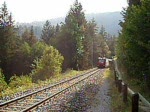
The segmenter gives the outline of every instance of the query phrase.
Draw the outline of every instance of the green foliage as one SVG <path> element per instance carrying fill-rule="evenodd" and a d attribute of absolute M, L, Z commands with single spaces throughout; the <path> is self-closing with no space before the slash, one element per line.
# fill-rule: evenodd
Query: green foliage
<path fill-rule="evenodd" d="M 136 5 L 141 5 L 141 0 L 129 0 L 128 3 L 129 1 L 129 6 Z"/>
<path fill-rule="evenodd" d="M 31 76 L 26 75 L 22 76 L 17 76 L 15 75 L 11 77 L 10 80 L 9 86 L 12 88 L 15 88 L 23 86 L 31 86 L 32 84 L 32 80 Z"/>
<path fill-rule="evenodd" d="M 96 65 L 95 61 L 94 61 L 96 57 L 97 60 L 96 53 L 97 55 L 97 51 L 95 49 L 95 45 L 96 47 L 95 40 L 97 39 L 95 39 L 97 36 L 97 24 L 96 24 L 94 19 L 91 21 L 87 22 L 86 26 L 84 30 L 85 30 L 85 37 L 83 41 L 84 49 L 85 53 L 84 51 L 83 58 L 84 56 L 83 60 L 83 64 L 82 65 L 84 69 L 90 68 L 94 66 L 92 65 Z"/>
<path fill-rule="evenodd" d="M 108 57 L 111 58 L 112 58 L 113 55 L 114 57 L 115 53 L 116 55 L 115 50 L 117 37 L 113 36 L 109 36 L 111 37 L 108 37 L 106 42 L 109 47 L 109 49 L 111 52 L 110 56 L 112 57 Z"/>
<path fill-rule="evenodd" d="M 17 65 L 12 67 L 12 68 L 14 72 L 13 73 L 18 75 L 29 74 L 33 68 L 32 69 L 31 64 L 33 64 L 34 59 L 38 58 L 42 58 L 41 57 L 43 54 L 44 50 L 46 47 L 46 45 L 44 43 L 40 42 L 38 42 L 31 46 L 26 42 L 24 42 L 20 47 L 17 52 L 14 59 L 14 64 Z"/>
<path fill-rule="evenodd" d="M 32 46 L 32 57 L 33 55 L 34 59 L 39 58 L 43 55 L 44 49 L 46 48 L 46 44 L 42 42 L 38 42 Z"/>
<path fill-rule="evenodd" d="M 13 25 L 13 22 L 11 14 L 8 13 L 10 12 L 8 12 L 6 3 L 4 1 L 4 3 L 0 9 L 0 67 L 2 68 L 3 72 L 5 75 L 6 80 L 9 81 L 7 80 L 11 77 L 12 73 L 11 75 L 12 72 L 11 67 L 13 65 L 11 65 L 13 61 L 13 57 L 14 57 L 16 52 L 19 45 L 20 40 L 19 39 L 17 36 L 17 34 Z"/>
<path fill-rule="evenodd" d="M 35 35 L 34 36 L 33 26 L 31 26 L 30 31 L 26 28 L 22 35 L 22 39 L 23 41 L 28 43 L 30 46 L 34 45 L 37 41 L 37 39 Z"/>
<path fill-rule="evenodd" d="M 22 40 L 25 42 L 29 43 L 29 41 L 30 31 L 26 28 L 22 34 Z"/>
<path fill-rule="evenodd" d="M 33 26 L 31 26 L 29 38 L 29 44 L 30 46 L 34 45 L 37 41 L 37 39 L 35 35 L 33 30 Z"/>
<path fill-rule="evenodd" d="M 18 47 L 16 54 L 15 52 L 15 56 L 14 56 L 12 65 L 16 65 L 15 66 L 11 66 L 11 68 L 13 71 L 12 70 L 12 75 L 16 74 L 18 75 L 29 74 L 31 70 L 31 67 L 30 67 L 33 61 L 34 57 L 32 55 L 32 47 L 26 42 L 22 42 L 22 46 L 21 44 L 19 48 Z"/>
<path fill-rule="evenodd" d="M 5 77 L 3 73 L 2 74 L 2 69 L 0 67 L 0 92 L 6 89 L 7 87 L 7 83 L 5 81 Z"/>
<path fill-rule="evenodd" d="M 149 30 L 150 26 L 150 4 L 150 0 L 143 0 L 141 5 L 133 5 L 123 12 L 124 19 L 125 21 L 121 23 L 122 28 L 123 28 L 119 38 L 118 41 L 118 47 L 117 51 L 118 59 L 119 59 L 121 63 L 123 63 L 126 68 L 129 75 L 143 80 L 150 84 L 149 82 L 150 76 L 150 40 L 149 36 L 150 34 Z"/>
<path fill-rule="evenodd" d="M 13 24 L 11 14 L 8 13 L 7 8 L 5 2 L 2 8 L 4 10 L 1 10 L 0 17 L 1 21 L 0 36 L 0 66 L 2 69 L 5 75 L 7 81 L 9 81 L 9 78 L 15 74 L 19 76 L 26 74 L 28 74 L 34 69 L 30 66 L 34 63 L 40 65 L 40 68 L 35 70 L 39 70 L 35 76 L 39 77 L 40 75 L 38 74 L 46 74 L 44 79 L 49 76 L 48 74 L 52 72 L 52 76 L 55 71 L 61 71 L 59 67 L 60 65 L 55 69 L 55 61 L 58 62 L 56 60 L 52 60 L 54 61 L 51 67 L 51 71 L 47 70 L 44 64 L 51 64 L 45 62 L 50 60 L 48 57 L 44 56 L 46 51 L 45 50 L 48 46 L 45 44 L 52 45 L 58 49 L 60 53 L 64 56 L 65 60 L 63 64 L 63 68 L 64 70 L 68 68 L 79 69 L 87 69 L 91 67 L 92 67 L 92 63 L 94 59 L 97 59 L 98 49 L 96 51 L 92 52 L 92 45 L 94 50 L 95 49 L 97 45 L 95 43 L 96 39 L 94 39 L 96 36 L 97 31 L 96 24 L 94 20 L 88 23 L 87 22 L 85 18 L 85 15 L 83 11 L 81 3 L 80 3 L 76 0 L 72 7 L 71 7 L 67 16 L 65 19 L 65 23 L 62 23 L 61 26 L 57 24 L 57 26 L 55 27 L 51 25 L 49 21 L 46 21 L 46 22 L 43 27 L 43 31 L 41 36 L 42 42 L 36 42 L 38 41 L 35 35 L 34 36 L 33 26 L 29 27 L 29 26 L 23 28 L 23 27 L 19 26 L 20 29 L 14 27 Z M 22 34 L 21 38 L 17 35 L 16 31 L 18 31 L 21 30 L 21 34 Z M 6 22 L 7 24 L 2 24 Z M 96 62 L 98 60 L 95 60 L 95 64 Z M 33 61 L 36 60 L 37 58 L 37 61 Z M 48 73 L 45 72 L 48 71 Z"/>
<path fill-rule="evenodd" d="M 99 55 L 100 49 L 103 49 L 105 45 L 105 54 L 103 55 L 107 56 L 110 55 L 110 52 L 107 44 L 104 39 L 101 39 L 102 36 L 99 36 L 97 32 L 97 24 L 96 24 L 94 19 L 88 22 L 87 21 L 85 18 L 85 16 L 81 3 L 78 2 L 78 0 L 76 0 L 72 7 L 70 9 L 68 14 L 65 19 L 65 23 L 62 23 L 62 25 L 60 28 L 60 33 L 54 38 L 50 40 L 54 42 L 51 45 L 55 46 L 61 53 L 64 57 L 65 59 L 63 65 L 63 69 L 72 68 L 77 70 L 80 69 L 87 69 L 93 67 L 93 65 L 96 66 L 97 62 L 97 58 Z M 100 42 L 105 44 L 100 46 L 103 48 L 98 47 L 99 43 Z"/>
<path fill-rule="evenodd" d="M 10 12 L 10 15 L 9 12 L 8 12 L 6 3 L 4 2 L 2 5 L 0 13 L 0 28 L 3 28 L 9 26 L 13 26 L 12 16 Z"/>
<path fill-rule="evenodd" d="M 97 37 L 95 42 L 98 47 L 97 48 L 98 52 L 99 50 L 99 56 L 102 57 L 110 57 L 111 51 L 110 53 L 109 47 L 106 42 L 106 41 L 103 36 L 99 35 L 97 36 L 99 37 Z"/>
<path fill-rule="evenodd" d="M 42 41 L 49 45 L 50 45 L 50 41 L 52 38 L 53 36 L 54 38 L 55 30 L 54 26 L 52 26 L 50 22 L 47 20 L 43 27 L 42 33 L 41 36 Z M 58 28 L 58 26 L 56 27 Z M 57 29 L 57 30 L 58 30 L 59 29 Z"/>
<path fill-rule="evenodd" d="M 54 47 L 50 46 L 47 46 L 44 51 L 43 55 L 39 60 L 38 58 L 35 60 L 34 61 L 35 65 L 31 65 L 35 68 L 32 71 L 31 75 L 33 76 L 33 80 L 35 81 L 40 80 L 45 80 L 51 77 L 52 76 L 59 74 L 61 71 L 61 67 L 63 60 L 63 58 L 58 51 L 58 49 L 57 51 Z"/>
<path fill-rule="evenodd" d="M 85 36 L 84 35 L 84 28 L 86 24 L 85 14 L 84 14 L 81 3 L 78 2 L 78 0 L 76 0 L 72 7 L 71 7 L 69 12 L 65 20 L 65 25 L 68 31 L 65 33 L 69 33 L 67 35 L 69 34 L 69 38 L 71 38 L 73 43 L 72 46 L 73 48 L 74 46 L 75 51 L 72 58 L 73 58 L 72 61 L 74 65 L 73 68 L 77 69 L 81 68 L 82 64 L 82 62 L 84 50 L 83 40 Z"/>
<path fill-rule="evenodd" d="M 69 71 L 69 72 L 57 75 L 51 78 L 46 80 L 47 81 L 38 81 L 38 83 L 31 83 L 31 76 L 28 76 L 28 75 L 24 77 L 23 76 L 19 77 L 17 76 L 12 77 L 11 79 L 13 83 L 12 83 L 5 88 L 1 93 L 0 91 L 0 97 L 11 96 L 13 94 L 20 92 L 25 91 L 29 89 L 32 89 L 36 87 L 41 87 L 46 86 L 50 84 L 55 84 L 53 83 L 59 82 L 64 79 L 68 79 L 78 75 L 84 72 L 87 72 L 85 71 L 76 71 L 73 70 Z M 17 85 L 17 82 L 14 82 L 15 80 L 17 81 L 20 82 L 20 80 L 27 80 L 25 81 L 29 83 L 25 84 L 26 83 L 22 84 L 22 82 L 20 87 L 19 83 Z M 17 80 L 14 78 L 16 77 L 17 79 Z"/>
<path fill-rule="evenodd" d="M 7 87 L 8 88 L 6 88 L 1 92 L 0 93 L 0 97 L 10 96 L 21 91 L 24 91 L 28 89 L 33 87 L 34 83 L 33 85 L 31 77 L 27 75 L 23 76 L 17 76 L 15 75 L 10 78 L 10 82 Z"/>
<path fill-rule="evenodd" d="M 99 42 L 98 40 L 98 44 L 96 40 L 96 42 L 99 47 L 99 56 L 101 57 L 105 57 L 109 58 L 116 53 L 114 53 L 115 42 L 114 44 L 115 40 L 114 41 L 115 38 L 106 32 L 104 26 L 102 25 L 98 36 L 100 40 Z"/>
<path fill-rule="evenodd" d="M 20 51 L 22 52 L 24 56 L 28 56 L 29 57 L 31 55 L 32 49 L 28 43 L 27 42 L 23 42 L 25 43 L 20 47 Z"/>
<path fill-rule="evenodd" d="M 102 24 L 99 34 L 101 34 L 106 41 L 107 33 L 105 30 L 105 28 Z"/>

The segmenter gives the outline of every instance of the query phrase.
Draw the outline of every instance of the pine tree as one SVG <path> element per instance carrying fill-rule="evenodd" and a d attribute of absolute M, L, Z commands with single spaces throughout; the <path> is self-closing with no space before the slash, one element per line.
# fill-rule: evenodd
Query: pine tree
<path fill-rule="evenodd" d="M 29 43 L 29 41 L 30 33 L 28 29 L 26 28 L 22 35 L 22 40 L 25 42 Z"/>
<path fill-rule="evenodd" d="M 29 43 L 30 45 L 34 45 L 37 41 L 37 39 L 34 33 L 33 26 L 31 26 L 30 33 L 30 38 L 28 39 L 30 39 Z"/>
<path fill-rule="evenodd" d="M 23 34 L 22 33 L 22 37 L 23 41 L 27 42 L 31 47 L 33 45 L 38 41 L 34 33 L 33 27 L 32 25 L 30 31 L 26 28 Z"/>
<path fill-rule="evenodd" d="M 56 33 L 59 33 L 60 31 L 60 27 L 58 23 L 56 26 Z"/>
<path fill-rule="evenodd" d="M 0 11 L 0 69 L 1 67 L 3 71 L 6 76 L 7 81 L 10 76 L 11 72 L 11 65 L 12 59 L 16 52 L 18 45 L 18 41 L 17 43 L 18 39 L 17 34 L 15 31 L 15 29 L 13 25 L 13 22 L 11 14 L 8 13 L 7 6 L 5 2 L 4 3 Z"/>
<path fill-rule="evenodd" d="M 83 44 L 84 32 L 84 28 L 86 24 L 85 14 L 84 14 L 81 3 L 78 2 L 78 0 L 76 0 L 72 7 L 71 7 L 69 12 L 66 18 L 65 19 L 65 25 L 66 25 L 68 29 L 68 33 L 70 33 L 70 35 L 74 44 L 73 44 L 75 49 L 75 53 L 73 57 L 72 56 L 73 60 L 73 63 L 75 64 L 72 64 L 76 66 L 72 67 L 77 69 L 81 68 L 82 64 L 83 55 L 84 51 Z"/>
<path fill-rule="evenodd" d="M 104 26 L 102 25 L 100 29 L 99 35 L 100 33 L 105 40 L 106 40 L 107 36 L 107 33 Z"/>
<path fill-rule="evenodd" d="M 95 39 L 97 35 L 97 24 L 96 24 L 94 19 L 93 19 L 87 23 L 85 28 L 85 32 L 84 45 L 84 51 L 85 49 L 83 61 L 84 62 L 83 64 L 84 68 L 90 68 L 94 66 L 95 65 L 94 60 L 94 59 L 96 55 L 95 56 L 96 51 L 94 49 L 96 45 L 95 44 Z"/>
<path fill-rule="evenodd" d="M 4 5 L 3 3 L 2 6 L 0 13 L 0 28 L 3 28 L 9 26 L 13 26 L 12 16 L 11 12 L 10 15 L 8 12 L 6 3 L 4 1 Z"/>
<path fill-rule="evenodd" d="M 50 45 L 50 40 L 53 36 L 54 38 L 55 32 L 54 26 L 52 26 L 50 22 L 47 20 L 43 27 L 42 33 L 41 36 L 41 40 L 45 42 L 46 44 Z"/>

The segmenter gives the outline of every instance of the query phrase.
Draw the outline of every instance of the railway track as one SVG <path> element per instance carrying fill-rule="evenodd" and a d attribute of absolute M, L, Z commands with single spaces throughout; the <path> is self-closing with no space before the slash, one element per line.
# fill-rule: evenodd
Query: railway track
<path fill-rule="evenodd" d="M 45 86 L 42 87 L 35 87 L 36 88 L 29 89 L 25 91 L 22 91 L 23 92 L 16 93 L 10 96 L 6 96 L 6 97 L 0 98 L 0 105 L 3 104 L 4 102 L 9 102 L 10 100 L 12 100 L 12 99 L 16 99 L 17 97 L 22 97 L 22 96 L 25 96 L 31 93 L 33 93 L 38 91 L 40 91 L 44 89 L 51 87 L 51 86 L 54 86 L 57 85 L 57 84 L 62 83 L 66 81 L 66 79 L 61 81 L 61 82 L 58 83 L 52 84 L 50 86 L 45 85 Z M 79 76 L 77 76 L 73 78 L 79 77 Z M 87 73 L 93 70 L 88 71 Z M 80 76 L 84 75 L 84 74 L 82 74 Z M 69 80 L 71 80 L 70 78 Z M 93 69 L 94 70 L 94 69 Z M 68 79 L 67 79 L 68 80 Z"/>
<path fill-rule="evenodd" d="M 33 111 L 37 112 L 42 111 L 42 109 L 50 110 L 57 110 L 56 108 L 62 101 L 63 100 L 72 92 L 70 91 L 74 91 L 79 88 L 77 87 L 83 85 L 84 85 L 89 82 L 93 79 L 97 80 L 96 79 L 102 71 L 103 70 L 97 69 L 92 69 L 92 70 L 88 72 L 72 78 L 55 84 L 49 86 L 38 90 L 30 93 L 28 94 L 23 95 L 0 104 L 0 112 L 29 112 Z M 53 106 L 55 106 L 55 108 L 53 109 Z"/>

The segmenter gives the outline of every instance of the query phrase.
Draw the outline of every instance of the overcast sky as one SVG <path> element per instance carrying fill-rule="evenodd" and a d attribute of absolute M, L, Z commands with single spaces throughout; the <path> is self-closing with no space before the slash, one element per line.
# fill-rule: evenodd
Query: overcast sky
<path fill-rule="evenodd" d="M 5 1 L 7 1 L 6 2 L 9 12 L 12 12 L 14 20 L 17 22 L 25 22 L 40 21 L 49 19 L 54 18 L 61 17 L 65 17 L 69 11 L 71 4 L 72 6 L 75 0 L 4 0 L 0 0 L 0 8 L 4 2 Z M 116 11 L 121 11 L 123 7 L 127 7 L 127 0 L 77 0 L 82 4 L 84 12 L 87 14 L 92 13 L 113 12 Z"/>

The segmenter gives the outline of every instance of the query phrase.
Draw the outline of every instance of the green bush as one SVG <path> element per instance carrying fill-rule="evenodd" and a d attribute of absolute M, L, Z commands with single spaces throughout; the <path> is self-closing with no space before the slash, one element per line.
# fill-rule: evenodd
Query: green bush
<path fill-rule="evenodd" d="M 2 74 L 2 69 L 0 67 L 0 92 L 7 88 L 7 83 L 5 82 L 5 78 L 3 72 Z"/>
<path fill-rule="evenodd" d="M 12 88 L 15 88 L 23 86 L 31 86 L 32 84 L 32 80 L 31 76 L 26 75 L 22 76 L 17 76 L 15 75 L 11 77 L 10 80 L 9 86 Z"/>
<path fill-rule="evenodd" d="M 62 68 L 61 68 L 63 60 L 64 60 L 63 56 L 61 56 L 61 55 L 54 47 L 50 46 L 46 46 L 45 50 L 44 51 L 43 55 L 40 59 L 38 58 L 35 60 L 34 61 L 35 64 L 31 65 L 35 68 L 32 71 L 31 75 L 32 75 L 34 83 L 35 82 L 37 82 L 37 80 L 44 80 L 50 78 L 52 76 L 59 74 L 61 72 Z"/>

